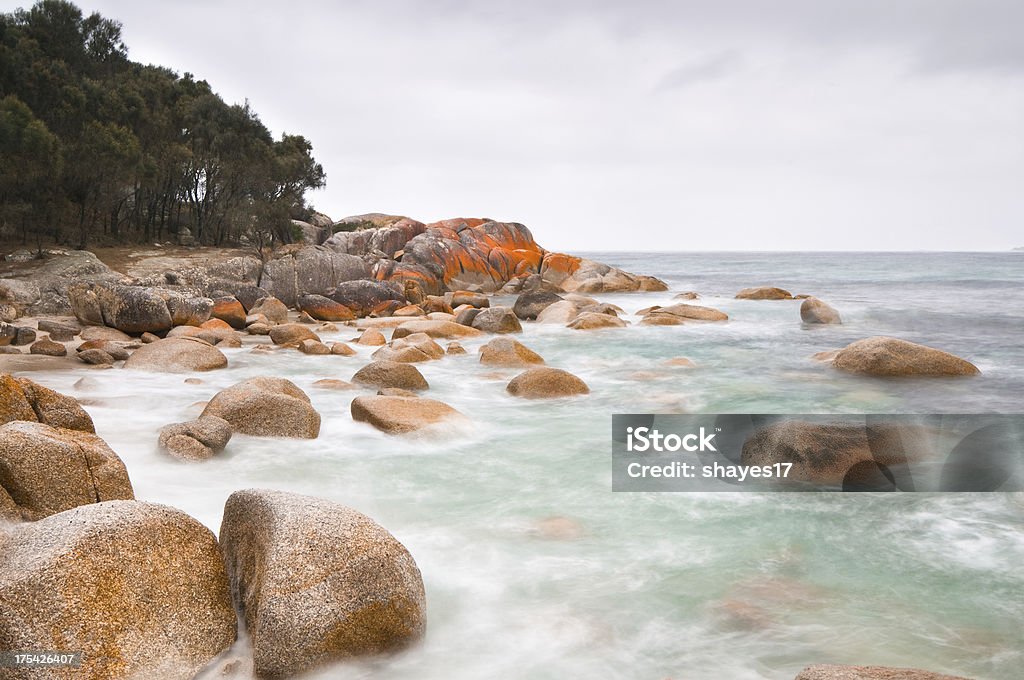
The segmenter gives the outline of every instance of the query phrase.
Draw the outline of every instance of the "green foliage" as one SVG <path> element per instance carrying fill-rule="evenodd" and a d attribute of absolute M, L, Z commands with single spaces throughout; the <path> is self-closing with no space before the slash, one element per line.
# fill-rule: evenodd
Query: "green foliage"
<path fill-rule="evenodd" d="M 87 16 L 66 0 L 41 0 L 31 8 L 0 16 L 0 236 L 83 246 L 96 239 L 111 243 L 161 240 L 189 227 L 197 243 L 215 245 L 236 243 L 243 238 L 262 244 L 294 240 L 290 219 L 308 213 L 305 192 L 325 185 L 324 169 L 313 159 L 311 143 L 302 136 L 284 134 L 276 141 L 248 105 L 228 105 L 206 82 L 162 68 L 131 62 L 121 36 L 121 25 L 95 13 Z"/>

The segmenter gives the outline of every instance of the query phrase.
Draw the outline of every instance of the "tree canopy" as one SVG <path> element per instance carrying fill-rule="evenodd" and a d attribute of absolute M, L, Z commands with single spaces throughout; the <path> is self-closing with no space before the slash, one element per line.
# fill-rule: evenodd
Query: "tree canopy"
<path fill-rule="evenodd" d="M 91 243 L 153 242 L 189 232 L 197 244 L 224 245 L 250 240 L 290 242 L 293 233 L 289 220 L 307 216 L 306 191 L 326 185 L 324 169 L 313 159 L 311 142 L 300 135 L 283 134 L 276 140 L 248 104 L 227 104 L 205 81 L 164 68 L 130 61 L 119 23 L 95 13 L 87 15 L 67 0 L 40 0 L 30 9 L 0 15 L 0 237 L 38 244 L 52 243 L 84 248 Z"/>

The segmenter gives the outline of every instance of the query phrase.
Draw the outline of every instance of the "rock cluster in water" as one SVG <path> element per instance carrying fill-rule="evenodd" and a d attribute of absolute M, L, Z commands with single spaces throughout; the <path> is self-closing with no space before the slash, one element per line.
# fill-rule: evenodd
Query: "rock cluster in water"
<path fill-rule="evenodd" d="M 269 490 L 241 490 L 227 498 L 219 538 L 193 518 L 174 508 L 134 500 L 127 471 L 118 456 L 92 431 L 92 421 L 77 416 L 77 402 L 27 381 L 0 376 L 4 423 L 0 428 L 0 648 L 12 650 L 72 650 L 82 652 L 80 675 L 124 680 L 142 677 L 191 679 L 237 640 L 236 607 L 244 612 L 244 624 L 252 645 L 252 665 L 258 677 L 290 677 L 340 659 L 397 651 L 423 637 L 426 623 L 425 590 L 414 558 L 387 530 L 351 508 L 322 499 Z M 182 457 L 207 457 L 194 447 L 223 448 L 237 424 L 206 414 L 196 421 L 170 426 L 161 433 L 161 444 Z M 287 380 L 255 379 L 229 389 L 247 394 L 260 391 L 308 402 Z M 57 414 L 63 424 L 83 427 L 78 430 L 41 423 L 36 408 Z M 394 420 L 393 409 L 385 409 L 382 416 Z"/>

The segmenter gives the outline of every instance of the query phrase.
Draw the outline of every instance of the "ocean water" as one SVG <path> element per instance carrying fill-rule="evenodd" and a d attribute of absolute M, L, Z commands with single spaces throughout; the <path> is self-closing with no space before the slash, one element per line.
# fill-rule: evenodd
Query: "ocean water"
<path fill-rule="evenodd" d="M 1024 617 L 1024 498 L 1014 494 L 612 494 L 609 445 L 611 414 L 618 412 L 748 412 L 809 413 L 1020 412 L 1024 385 L 1024 254 L 696 253 L 679 254 L 595 253 L 587 256 L 668 281 L 671 292 L 597 296 L 632 312 L 691 289 L 732 317 L 729 323 L 583 332 L 528 323 L 520 341 L 587 381 L 593 393 L 580 399 L 538 402 L 512 399 L 503 388 L 516 371 L 482 367 L 475 354 L 482 340 L 465 340 L 469 354 L 418 365 L 432 386 L 427 396 L 443 400 L 468 416 L 460 426 L 412 437 L 391 437 L 350 419 L 352 393 L 319 389 L 312 383 L 326 377 L 349 379 L 374 349 L 360 347 L 358 357 L 312 357 L 293 352 L 254 354 L 247 348 L 226 351 L 230 368 L 201 375 L 202 385 L 184 384 L 185 376 L 84 368 L 61 372 L 33 372 L 32 379 L 81 399 L 96 421 L 98 432 L 126 462 L 138 498 L 177 506 L 217 531 L 225 498 L 237 488 L 270 487 L 327 497 L 357 508 L 387 527 L 410 549 L 422 572 L 428 599 L 428 634 L 422 643 L 394 657 L 330 667 L 316 677 L 375 679 L 578 678 L 787 680 L 811 662 L 910 666 L 992 680 L 1020 678 L 1024 663 L 1021 623 Z M 310 442 L 235 436 L 223 456 L 199 465 L 179 464 L 156 451 L 159 427 L 195 417 L 215 392 L 256 374 L 287 377 L 307 391 L 323 418 L 321 436 Z M 977 363 L 983 374 L 969 379 L 881 380 L 842 375 L 808 357 L 878 333 L 892 335 L 950 350 Z M 799 301 L 740 301 L 734 292 L 753 285 L 773 285 L 819 296 L 841 311 L 845 325 L 810 329 L 799 323 Z M 682 355 L 696 362 L 694 369 L 668 368 L 664 361 Z M 354 332 L 344 328 L 328 340 L 349 339 Z"/>

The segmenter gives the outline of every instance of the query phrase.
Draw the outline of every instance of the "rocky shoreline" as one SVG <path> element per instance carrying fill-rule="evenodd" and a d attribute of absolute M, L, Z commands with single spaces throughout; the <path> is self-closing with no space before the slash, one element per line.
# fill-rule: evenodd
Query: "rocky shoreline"
<path fill-rule="evenodd" d="M 6 262 L 0 282 L 0 583 L 0 649 L 82 649 L 88 677 L 193 677 L 213 663 L 222 677 L 287 677 L 334 661 L 403 649 L 426 633 L 426 592 L 413 556 L 384 528 L 354 510 L 330 501 L 271 490 L 240 490 L 229 496 L 218 536 L 178 509 L 135 500 L 128 469 L 99 436 L 81 404 L 17 374 L 34 369 L 94 366 L 190 376 L 228 367 L 227 349 L 242 349 L 279 360 L 291 351 L 339 362 L 373 348 L 371 359 L 347 381 L 325 377 L 320 387 L 353 391 L 349 417 L 396 437 L 454 426 L 467 417 L 443 401 L 427 398 L 431 386 L 416 365 L 465 355 L 463 344 L 480 341 L 479 364 L 517 371 L 504 390 L 516 399 L 577 399 L 592 391 L 585 379 L 555 366 L 516 338 L 526 324 L 560 325 L 569 331 L 618 332 L 629 324 L 623 309 L 594 297 L 604 293 L 668 290 L 660 280 L 540 248 L 523 225 L 482 220 L 449 220 L 428 225 L 405 218 L 371 215 L 299 227 L 310 242 L 280 249 L 265 261 L 251 254 L 180 251 L 135 256 L 122 273 L 84 251 L 52 251 L 40 260 Z M 196 419 L 166 426 L 152 437 L 168 456 L 198 464 L 221 453 L 233 435 L 317 439 L 322 420 L 305 391 L 284 378 L 260 377 L 241 381 L 214 394 Z M 815 356 L 838 371 L 880 379 L 977 375 L 974 364 L 937 349 L 894 338 L 870 337 Z M 730 323 L 728 313 L 698 304 L 699 293 L 683 290 L 671 304 L 638 310 L 641 327 Z M 738 291 L 738 300 L 802 300 L 794 324 L 842 324 L 840 313 L 823 301 L 767 286 Z M 798 678 L 949 678 L 917 670 L 820 666 L 805 669 Z M 806 427 L 764 436 L 757 461 L 802 456 Z M 823 471 L 805 465 L 809 481 L 842 479 L 842 471 L 862 461 L 862 445 L 850 444 L 848 458 Z M 236 639 L 236 609 L 252 646 L 251 659 L 223 655 Z M 511 306 L 492 305 L 492 294 L 517 295 Z M 694 362 L 679 356 L 677 366 L 691 368 Z"/>

